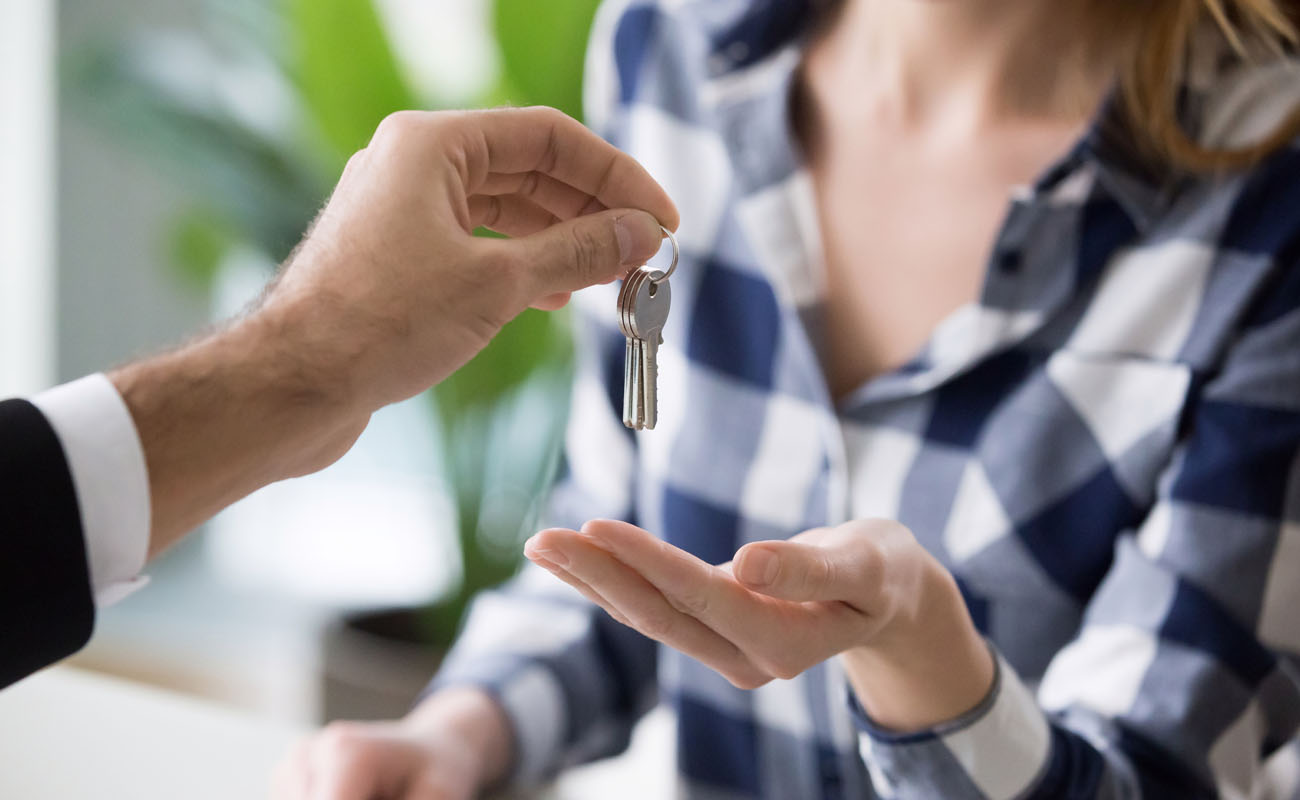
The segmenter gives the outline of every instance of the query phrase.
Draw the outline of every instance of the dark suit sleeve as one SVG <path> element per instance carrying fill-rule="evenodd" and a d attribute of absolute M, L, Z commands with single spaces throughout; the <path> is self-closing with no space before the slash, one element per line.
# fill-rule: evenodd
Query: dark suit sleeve
<path fill-rule="evenodd" d="M 0 689 L 78 650 L 87 642 L 92 632 L 95 612 L 77 496 L 65 454 L 55 431 L 37 408 L 24 400 L 0 401 Z"/>

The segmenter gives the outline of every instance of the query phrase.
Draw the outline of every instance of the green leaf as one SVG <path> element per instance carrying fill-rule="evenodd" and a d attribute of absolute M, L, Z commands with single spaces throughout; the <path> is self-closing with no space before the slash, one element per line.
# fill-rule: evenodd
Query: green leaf
<path fill-rule="evenodd" d="M 293 76 L 302 93 L 308 111 L 316 122 L 340 170 L 349 156 L 366 145 L 380 121 L 394 111 L 418 107 L 415 98 L 404 78 L 371 0 L 283 0 L 287 5 L 290 28 L 297 36 L 296 48 L 291 58 Z"/>
<path fill-rule="evenodd" d="M 599 0 L 495 0 L 493 21 L 503 62 L 505 84 L 520 93 L 509 100 L 518 105 L 541 104 L 555 107 L 577 118 L 582 117 L 582 79 L 587 39 Z"/>
<path fill-rule="evenodd" d="M 438 410 L 445 428 L 455 428 L 466 413 L 474 409 L 492 406 L 534 374 L 541 366 L 565 363 L 569 349 L 568 330 L 560 316 L 529 309 L 506 325 L 481 353 L 435 389 Z"/>

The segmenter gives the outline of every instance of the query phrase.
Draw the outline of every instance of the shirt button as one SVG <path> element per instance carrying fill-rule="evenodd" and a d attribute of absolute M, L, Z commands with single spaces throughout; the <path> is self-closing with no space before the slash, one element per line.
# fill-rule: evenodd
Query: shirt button
<path fill-rule="evenodd" d="M 1009 248 L 999 250 L 996 256 L 995 260 L 998 270 L 1009 273 L 1018 272 L 1022 264 L 1023 256 L 1023 252 L 1018 248 Z"/>
<path fill-rule="evenodd" d="M 822 797 L 826 800 L 843 800 L 843 782 L 837 756 L 833 753 L 823 749 L 819 749 L 818 758 L 818 764 L 822 782 Z"/>

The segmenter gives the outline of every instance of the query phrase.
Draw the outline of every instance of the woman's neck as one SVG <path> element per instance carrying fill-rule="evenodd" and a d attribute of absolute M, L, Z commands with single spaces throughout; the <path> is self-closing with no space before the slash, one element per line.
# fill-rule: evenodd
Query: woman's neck
<path fill-rule="evenodd" d="M 1004 121 L 1032 119 L 1047 122 L 1078 122 L 1090 115 L 1113 79 L 1114 66 L 1127 38 L 1117 32 L 1134 27 L 1122 9 L 1128 0 L 894 0 L 843 0 L 843 7 L 809 57 L 823 59 L 822 68 L 841 87 L 855 87 L 835 98 L 844 112 L 918 131 L 944 131 L 946 135 L 964 136 L 984 130 Z"/>

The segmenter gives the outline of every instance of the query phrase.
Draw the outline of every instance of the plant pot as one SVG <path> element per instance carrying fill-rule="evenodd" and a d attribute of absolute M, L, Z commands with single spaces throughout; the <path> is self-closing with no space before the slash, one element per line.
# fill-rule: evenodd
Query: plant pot
<path fill-rule="evenodd" d="M 435 672 L 444 655 L 444 648 L 429 641 L 425 608 L 398 608 L 346 614 L 328 625 L 322 633 L 322 676 L 321 715 L 324 722 L 340 719 L 390 719 L 402 716 L 410 709 Z"/>

